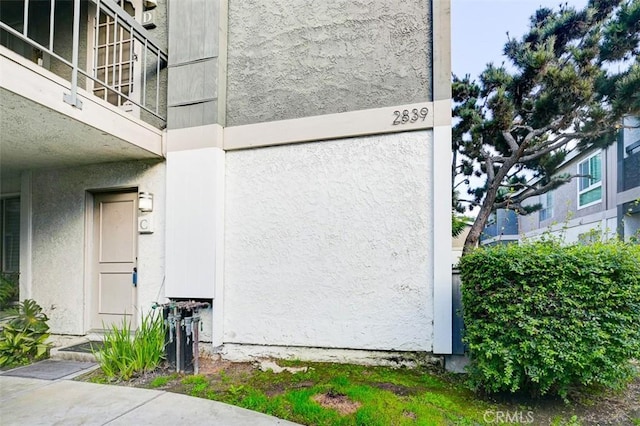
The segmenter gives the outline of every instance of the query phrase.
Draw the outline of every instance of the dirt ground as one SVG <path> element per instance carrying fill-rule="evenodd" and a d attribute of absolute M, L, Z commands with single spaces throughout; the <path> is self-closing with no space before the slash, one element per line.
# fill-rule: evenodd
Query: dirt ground
<path fill-rule="evenodd" d="M 586 391 L 579 393 L 575 392 L 569 395 L 569 405 L 557 398 L 526 399 L 522 397 L 506 396 L 486 398 L 487 400 L 508 406 L 511 412 L 519 410 L 525 413 L 531 412 L 534 419 L 533 425 L 549 425 L 560 419 L 568 420 L 575 415 L 581 426 L 603 426 L 607 425 L 624 426 L 638 426 L 640 417 L 640 377 L 637 378 L 621 391 Z"/>

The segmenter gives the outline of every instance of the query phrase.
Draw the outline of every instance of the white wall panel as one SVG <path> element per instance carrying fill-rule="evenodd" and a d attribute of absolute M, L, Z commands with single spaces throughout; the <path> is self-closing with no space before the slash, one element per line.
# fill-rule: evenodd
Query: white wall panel
<path fill-rule="evenodd" d="M 217 148 L 205 148 L 192 150 L 168 152 L 167 157 L 167 211 L 166 264 L 166 296 L 170 298 L 213 298 L 217 265 L 221 252 L 216 245 L 221 233 L 222 196 L 224 188 L 224 152 Z"/>

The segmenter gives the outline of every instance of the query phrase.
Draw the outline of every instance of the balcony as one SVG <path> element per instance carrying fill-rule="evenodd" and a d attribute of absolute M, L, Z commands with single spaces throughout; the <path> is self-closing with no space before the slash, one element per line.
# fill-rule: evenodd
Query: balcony
<path fill-rule="evenodd" d="M 15 177 L 25 170 L 138 159 L 161 158 L 163 154 L 162 140 L 166 114 L 166 75 L 167 53 L 135 19 L 142 15 L 142 0 L 23 0 L 0 3 L 0 119 L 1 145 L 0 168 L 3 178 Z"/>

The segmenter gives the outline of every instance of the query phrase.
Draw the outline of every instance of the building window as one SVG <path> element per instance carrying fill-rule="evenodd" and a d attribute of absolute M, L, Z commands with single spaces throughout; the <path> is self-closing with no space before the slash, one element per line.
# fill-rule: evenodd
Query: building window
<path fill-rule="evenodd" d="M 601 166 L 601 153 L 598 153 L 591 156 L 578 164 L 578 172 L 582 177 L 579 178 L 578 187 L 578 208 L 586 207 L 600 202 L 602 198 L 602 183 L 601 179 L 602 175 Z"/>
<path fill-rule="evenodd" d="M 553 191 L 550 191 L 540 196 L 542 197 L 540 199 L 542 207 L 540 213 L 539 220 L 542 221 L 547 220 L 553 217 Z"/>
<path fill-rule="evenodd" d="M 16 273 L 19 272 L 20 244 L 20 199 L 16 197 L 0 199 L 0 271 Z"/>

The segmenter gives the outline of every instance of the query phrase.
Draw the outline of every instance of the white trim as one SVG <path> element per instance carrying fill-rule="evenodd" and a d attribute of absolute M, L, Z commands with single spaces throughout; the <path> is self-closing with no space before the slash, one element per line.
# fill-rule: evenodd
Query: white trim
<path fill-rule="evenodd" d="M 520 234 L 526 238 L 536 237 L 548 232 L 561 232 L 566 229 L 570 229 L 578 226 L 585 225 L 617 218 L 617 207 L 611 209 L 599 211 L 585 216 L 575 218 L 571 220 L 559 223 L 554 223 L 546 227 L 534 229 Z"/>
<path fill-rule="evenodd" d="M 498 236 L 497 236 L 486 239 L 481 242 L 481 245 L 484 246 L 491 244 L 495 242 L 508 242 L 519 241 L 520 237 L 518 234 L 506 234 Z"/>
<path fill-rule="evenodd" d="M 324 115 L 228 127 L 224 128 L 224 150 L 242 149 L 287 144 L 345 138 L 368 135 L 420 130 L 433 128 L 434 122 L 434 102 L 424 102 L 418 103 Z M 419 111 L 423 108 L 427 108 L 428 112 L 424 120 L 420 116 L 413 122 L 409 121 L 403 124 L 393 124 L 396 117 L 395 112 L 399 111 L 401 115 L 406 110 L 412 119 L 414 110 Z M 443 108 L 446 103 L 438 103 L 438 109 Z"/>
<path fill-rule="evenodd" d="M 224 128 L 218 124 L 211 124 L 199 126 L 182 128 L 178 129 L 168 129 L 166 132 L 166 152 L 172 152 L 196 149 L 211 148 L 218 148 L 222 149 L 224 137 Z"/>
<path fill-rule="evenodd" d="M 224 151 L 220 150 L 220 154 L 216 158 L 215 168 L 216 180 L 216 186 L 214 190 L 216 201 L 216 206 L 214 212 L 213 211 L 216 231 L 215 252 L 214 298 L 212 302 L 212 343 L 214 347 L 222 345 L 224 336 L 224 256 L 225 224 L 224 219 L 225 215 L 226 199 L 225 189 L 226 169 L 225 165 L 226 157 Z"/>
<path fill-rule="evenodd" d="M 451 180 L 450 167 L 452 159 L 451 144 L 451 126 L 439 126 L 434 128 L 433 135 L 433 147 L 432 162 L 433 184 L 432 188 L 433 202 L 432 234 L 433 238 L 432 254 L 433 270 L 433 354 L 452 354 L 452 305 L 451 220 Z"/>
<path fill-rule="evenodd" d="M 84 214 L 85 218 L 84 229 L 84 245 L 83 252 L 84 260 L 83 264 L 84 268 L 83 275 L 83 321 L 82 328 L 84 334 L 88 333 L 91 328 L 91 306 L 90 299 L 92 279 L 92 247 L 94 243 L 93 238 L 93 217 L 94 193 L 87 190 L 85 193 L 85 203 Z"/>
<path fill-rule="evenodd" d="M 235 362 L 251 362 L 262 359 L 271 358 L 317 362 L 348 363 L 353 363 L 365 365 L 397 367 L 403 366 L 412 368 L 417 366 L 434 365 L 441 363 L 440 357 L 417 351 L 395 351 L 335 348 L 295 346 L 265 345 L 224 342 L 224 346 L 215 351 L 224 359 Z"/>
<path fill-rule="evenodd" d="M 450 126 L 451 118 L 451 100 L 440 100 L 435 102 L 427 102 L 316 116 L 228 127 L 215 124 L 176 129 L 167 129 L 166 134 L 166 152 L 171 152 L 216 147 L 226 151 L 309 142 L 320 142 L 331 140 L 378 134 L 384 134 L 427 129 L 431 129 L 435 126 Z M 395 111 L 408 111 L 410 115 L 414 109 L 419 110 L 424 107 L 428 108 L 428 113 L 424 121 L 419 117 L 417 122 L 393 125 Z"/>
<path fill-rule="evenodd" d="M 32 173 L 29 171 L 23 173 L 21 177 L 20 210 L 20 267 L 19 290 L 19 295 L 21 300 L 32 298 L 32 242 L 33 238 L 32 233 Z"/>
<path fill-rule="evenodd" d="M 637 186 L 626 191 L 617 193 L 616 196 L 616 205 L 620 205 L 640 199 L 640 186 Z"/>
<path fill-rule="evenodd" d="M 432 1 L 432 68 L 434 111 L 433 147 L 432 162 L 432 197 L 433 210 L 432 225 L 433 310 L 433 354 L 452 354 L 453 325 L 452 280 L 451 192 L 452 135 L 451 130 L 451 33 L 450 0 Z"/>

